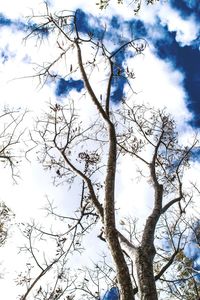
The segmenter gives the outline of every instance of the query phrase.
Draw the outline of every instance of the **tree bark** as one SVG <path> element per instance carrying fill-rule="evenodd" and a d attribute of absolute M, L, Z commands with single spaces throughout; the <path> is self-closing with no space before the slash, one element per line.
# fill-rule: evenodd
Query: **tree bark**
<path fill-rule="evenodd" d="M 110 122 L 108 122 L 109 144 L 109 149 L 107 167 L 107 174 L 105 182 L 106 183 L 105 190 L 104 213 L 104 220 L 105 232 L 106 240 L 110 249 L 116 267 L 117 273 L 117 277 L 120 294 L 120 300 L 134 300 L 134 294 L 131 280 L 128 267 L 124 257 L 118 237 L 118 233 L 116 229 L 115 218 L 115 196 L 114 198 L 115 190 L 115 185 L 116 163 L 116 137 L 114 125 Z"/>
<path fill-rule="evenodd" d="M 138 280 L 138 287 L 140 298 L 140 300 L 156 300 L 158 299 L 155 280 L 153 269 L 153 263 L 156 252 L 154 245 L 155 231 L 157 223 L 162 212 L 163 185 L 162 187 L 156 180 L 154 186 L 155 191 L 155 195 L 154 208 L 151 214 L 147 219 L 143 233 L 141 245 L 136 252 L 136 256 L 135 260 Z"/>
<path fill-rule="evenodd" d="M 158 300 L 155 281 L 153 269 L 153 261 L 155 253 L 155 250 L 153 246 L 151 249 L 144 247 L 139 247 L 136 252 L 135 262 L 137 274 L 137 281 L 138 285 L 139 299 L 142 300 Z"/>

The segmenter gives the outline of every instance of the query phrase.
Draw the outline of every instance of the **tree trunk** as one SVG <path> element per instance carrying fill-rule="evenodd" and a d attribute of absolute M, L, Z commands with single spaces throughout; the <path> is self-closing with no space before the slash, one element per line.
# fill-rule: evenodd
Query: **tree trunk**
<path fill-rule="evenodd" d="M 106 240 L 110 249 L 112 257 L 115 263 L 117 273 L 117 277 L 120 294 L 120 300 L 134 300 L 134 296 L 133 289 L 128 267 L 123 254 L 119 240 L 115 222 L 115 185 L 116 163 L 116 138 L 115 129 L 112 123 L 109 121 L 108 127 L 109 139 L 109 150 L 107 166 L 107 174 L 105 182 L 105 189 L 104 212 L 104 223 Z"/>
<path fill-rule="evenodd" d="M 158 300 L 155 279 L 153 269 L 153 263 L 156 252 L 154 245 L 155 232 L 156 226 L 161 214 L 162 210 L 163 186 L 158 183 L 155 172 L 155 162 L 151 167 L 151 175 L 154 181 L 155 197 L 154 204 L 154 208 L 152 212 L 148 218 L 147 218 L 143 233 L 141 244 L 138 248 L 136 252 L 136 256 L 135 260 L 137 273 L 138 282 L 139 298 L 141 300 Z"/>
<path fill-rule="evenodd" d="M 140 300 L 158 300 L 157 292 L 156 287 L 153 270 L 153 260 L 155 255 L 155 251 L 154 247 L 144 246 L 146 247 L 139 247 L 136 252 L 135 262 L 136 266 L 137 278 L 139 297 Z"/>

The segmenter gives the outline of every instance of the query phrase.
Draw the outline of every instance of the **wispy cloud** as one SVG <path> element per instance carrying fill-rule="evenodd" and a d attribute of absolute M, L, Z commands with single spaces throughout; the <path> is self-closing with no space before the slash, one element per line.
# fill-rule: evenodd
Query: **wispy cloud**
<path fill-rule="evenodd" d="M 44 27 L 37 27 L 39 26 L 35 23 L 31 22 L 26 22 L 9 18 L 3 14 L 1 12 L 0 15 L 0 31 L 2 27 L 6 27 L 9 28 L 14 31 L 20 31 L 28 33 L 28 32 L 32 32 L 36 31 L 36 32 L 41 34 L 43 37 L 48 36 L 48 28 Z"/>
<path fill-rule="evenodd" d="M 13 53 L 13 52 L 9 50 L 9 45 L 6 45 L 4 48 L 0 49 L 0 61 L 3 65 L 4 64 L 11 58 L 14 58 L 15 57 L 15 53 Z"/>
<path fill-rule="evenodd" d="M 6 17 L 2 14 L 0 14 L 0 26 L 11 26 L 12 24 L 12 20 Z"/>

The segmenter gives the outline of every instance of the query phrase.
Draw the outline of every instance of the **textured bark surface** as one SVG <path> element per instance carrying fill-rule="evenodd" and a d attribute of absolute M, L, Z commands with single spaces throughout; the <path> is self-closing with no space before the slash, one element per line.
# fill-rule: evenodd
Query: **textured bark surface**
<path fill-rule="evenodd" d="M 137 272 L 138 282 L 139 300 L 156 300 L 158 299 L 157 294 L 156 287 L 153 270 L 153 260 L 155 253 L 155 252 L 154 248 L 150 249 L 148 246 L 148 249 L 139 247 L 137 250 L 136 258 L 135 260 L 136 268 Z"/>
<path fill-rule="evenodd" d="M 163 190 L 163 186 L 157 182 L 157 178 L 155 172 L 155 159 L 156 155 L 154 155 L 153 161 L 150 165 L 151 178 L 152 178 L 154 185 L 154 192 L 155 190 L 154 199 L 154 207 L 151 214 L 147 219 L 144 229 L 141 244 L 141 246 L 137 248 L 135 260 L 138 280 L 138 286 L 139 296 L 140 300 L 156 300 L 158 299 L 155 280 L 153 268 L 153 263 L 156 252 L 154 245 L 155 233 L 157 223 L 161 215 L 162 211 Z M 157 149 L 155 149 L 155 154 L 157 154 Z"/>
<path fill-rule="evenodd" d="M 106 239 L 116 266 L 118 283 L 120 292 L 120 300 L 133 300 L 134 296 L 133 289 L 127 264 L 126 263 L 120 244 L 118 237 L 118 233 L 116 229 L 115 220 L 115 201 L 114 197 L 115 191 L 115 184 L 116 162 L 116 137 L 114 125 L 110 123 L 108 126 L 109 132 L 109 150 L 107 167 L 107 171 L 105 191 L 104 212 L 104 222 Z"/>
<path fill-rule="evenodd" d="M 112 256 L 115 263 L 117 274 L 118 285 L 120 293 L 120 300 L 134 300 L 134 296 L 133 289 L 130 278 L 129 271 L 122 252 L 116 233 L 109 229 L 107 229 L 106 232 L 106 237 L 111 253 Z"/>

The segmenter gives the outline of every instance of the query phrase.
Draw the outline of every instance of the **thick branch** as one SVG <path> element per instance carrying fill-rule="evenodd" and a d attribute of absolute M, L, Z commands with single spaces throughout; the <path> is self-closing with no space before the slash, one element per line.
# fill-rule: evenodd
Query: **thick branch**
<path fill-rule="evenodd" d="M 122 233 L 118 231 L 118 235 L 120 243 L 122 248 L 128 255 L 131 259 L 133 261 L 134 261 L 134 257 L 136 253 L 137 249 L 137 247 L 128 240 Z"/>
<path fill-rule="evenodd" d="M 176 203 L 180 203 L 180 202 L 183 198 L 184 197 L 182 189 L 182 183 L 178 174 L 177 173 L 179 185 L 179 196 L 173 199 L 166 204 L 162 209 L 162 214 L 164 214 L 172 205 Z"/>
<path fill-rule="evenodd" d="M 114 196 L 115 192 L 115 185 L 116 163 L 116 151 L 117 153 L 116 145 L 117 141 L 116 140 L 116 135 L 114 126 L 111 122 L 108 126 L 109 140 L 109 149 L 107 165 L 107 173 L 105 183 L 105 190 L 104 213 L 104 222 L 106 239 L 108 243 L 113 259 L 114 259 L 117 271 L 117 278 L 118 278 L 121 300 L 130 300 L 134 299 L 134 295 L 130 276 L 128 268 L 119 241 L 115 223 L 115 200 Z"/>
<path fill-rule="evenodd" d="M 110 99 L 111 87 L 113 76 L 113 63 L 110 58 L 109 62 L 110 66 L 110 75 L 108 81 L 107 89 L 106 98 L 106 112 L 107 116 L 109 116 L 110 106 Z"/>
<path fill-rule="evenodd" d="M 166 263 L 155 277 L 155 280 L 157 280 L 161 278 L 161 277 L 165 272 L 171 265 L 173 263 L 176 256 L 180 250 L 178 248 L 172 255 L 167 263 Z"/>
<path fill-rule="evenodd" d="M 76 40 L 75 44 L 77 48 L 78 61 L 80 69 L 85 86 L 89 94 L 90 95 L 93 102 L 96 106 L 99 112 L 103 118 L 104 119 L 107 121 L 108 120 L 106 112 L 105 112 L 97 98 L 91 86 L 88 78 L 83 65 L 81 49 L 78 40 Z"/>
<path fill-rule="evenodd" d="M 27 298 L 27 297 L 33 289 L 35 286 L 44 275 L 52 268 L 54 264 L 58 262 L 58 258 L 57 260 L 53 261 L 50 265 L 45 268 L 47 269 L 42 270 L 40 273 L 33 282 L 24 295 L 22 296 L 21 300 L 26 300 Z"/>

